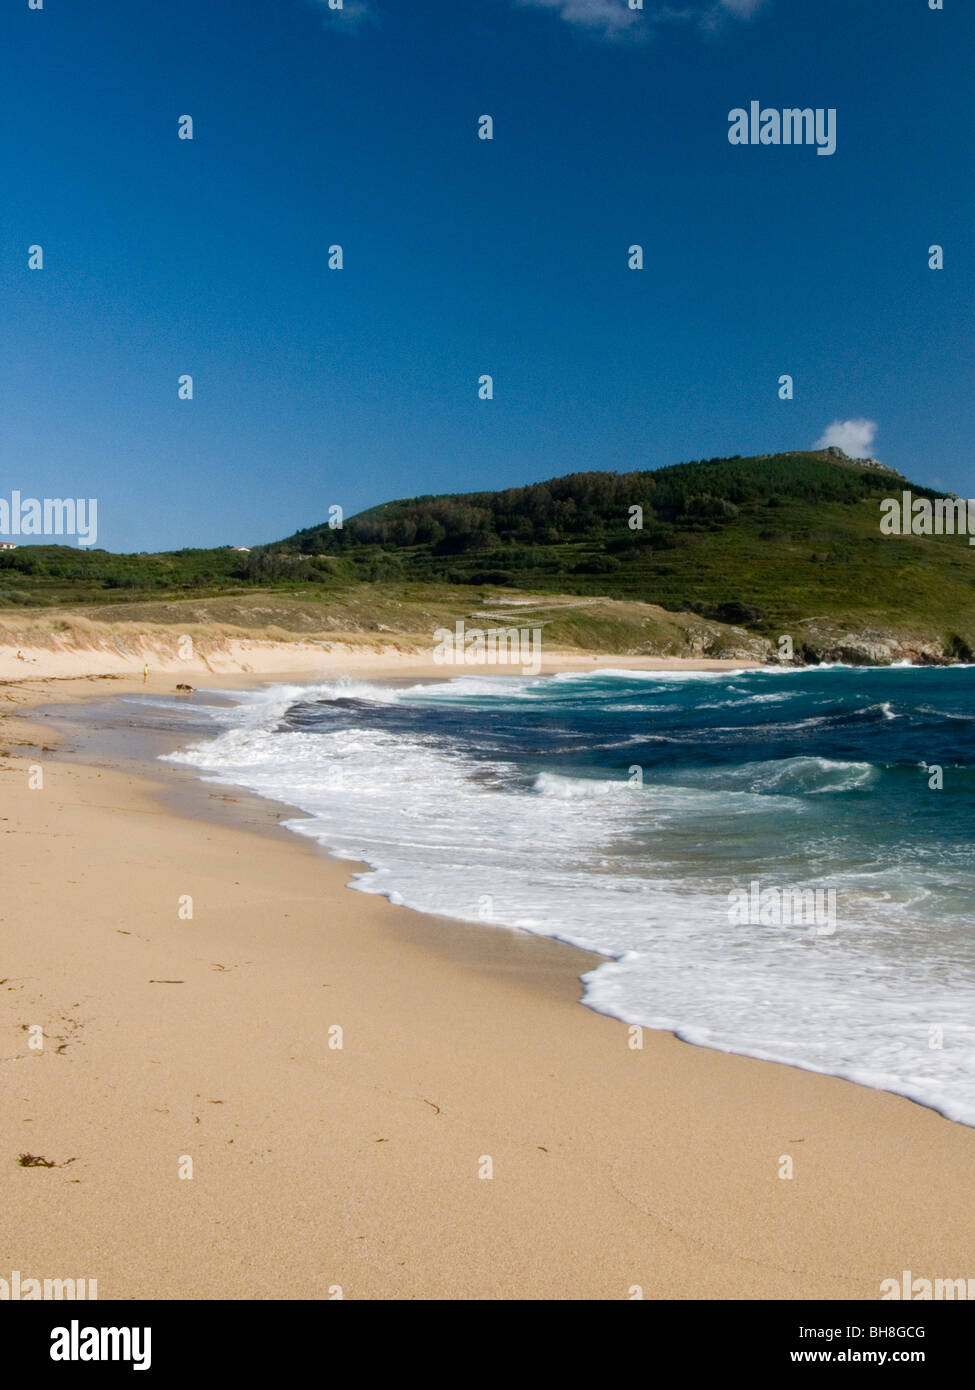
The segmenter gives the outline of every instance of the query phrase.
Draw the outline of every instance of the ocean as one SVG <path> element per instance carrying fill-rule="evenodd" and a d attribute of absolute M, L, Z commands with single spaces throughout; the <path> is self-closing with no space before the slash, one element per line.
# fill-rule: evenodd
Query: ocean
<path fill-rule="evenodd" d="M 612 957 L 584 976 L 586 1006 L 637 1025 L 671 1030 L 689 1042 L 836 1075 L 908 1096 L 964 1123 L 975 1125 L 975 667 L 853 669 L 839 666 L 723 673 L 612 671 L 539 677 L 469 675 L 409 685 L 349 680 L 224 693 L 229 704 L 207 708 L 216 735 L 169 756 L 211 781 L 240 786 L 295 807 L 289 828 L 370 867 L 352 878 L 353 888 L 463 922 L 487 922 L 552 936 Z"/>

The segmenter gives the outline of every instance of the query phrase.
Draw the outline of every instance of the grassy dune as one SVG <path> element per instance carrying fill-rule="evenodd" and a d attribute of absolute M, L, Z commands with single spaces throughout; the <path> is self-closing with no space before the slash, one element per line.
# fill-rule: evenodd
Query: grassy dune
<path fill-rule="evenodd" d="M 94 624 L 211 630 L 319 641 L 351 634 L 398 635 L 413 644 L 429 643 L 434 630 L 503 600 L 535 595 L 549 644 L 629 654 L 765 654 L 787 636 L 799 661 L 970 661 L 975 647 L 975 551 L 964 536 L 883 536 L 879 527 L 881 499 L 910 488 L 915 496 L 940 496 L 880 466 L 823 452 L 702 461 L 652 471 L 578 474 L 503 492 L 414 498 L 391 502 L 346 519 L 341 529 L 318 525 L 244 554 L 224 548 L 129 556 L 44 545 L 0 553 L 0 622 L 11 635 L 28 623 L 40 634 L 84 616 Z"/>
<path fill-rule="evenodd" d="M 740 629 L 706 620 L 693 613 L 670 614 L 652 604 L 520 594 L 507 590 L 482 590 L 475 596 L 454 586 L 362 585 L 343 596 L 324 597 L 260 591 L 241 596 L 93 605 L 84 611 L 15 609 L 0 613 L 0 645 L 46 650 L 176 651 L 181 636 L 191 636 L 197 651 L 218 653 L 229 640 L 244 638 L 263 642 L 312 643 L 319 642 L 372 643 L 418 651 L 432 649 L 435 629 L 464 621 L 468 627 L 542 626 L 546 647 L 636 655 L 765 657 L 768 645 Z"/>

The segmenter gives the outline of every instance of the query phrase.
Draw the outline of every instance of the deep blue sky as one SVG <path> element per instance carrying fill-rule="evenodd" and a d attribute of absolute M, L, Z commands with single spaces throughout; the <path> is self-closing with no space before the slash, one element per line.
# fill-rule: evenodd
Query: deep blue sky
<path fill-rule="evenodd" d="M 324 520 L 332 502 L 351 512 L 396 496 L 509 486 L 582 469 L 652 467 L 698 457 L 812 447 L 832 421 L 865 417 L 879 426 L 871 452 L 916 479 L 972 496 L 974 13 L 968 0 L 931 13 L 925 0 L 766 0 L 745 17 L 716 0 L 645 0 L 645 13 L 614 38 L 580 21 L 590 9 L 626 18 L 626 0 L 347 0 L 344 15 L 329 15 L 324 0 L 47 0 L 41 13 L 7 0 L 0 25 L 4 95 L 0 384 L 0 494 L 98 497 L 100 545 L 117 551 L 264 541 Z M 729 145 L 727 112 L 754 99 L 769 107 L 837 107 L 838 151 Z M 177 118 L 187 112 L 196 122 L 193 143 L 177 140 Z M 626 269 L 629 244 L 644 244 L 646 270 Z M 177 377 L 193 373 L 195 401 L 177 401 Z M 477 400 L 479 374 L 494 374 L 496 400 Z M 26 270 L 29 244 L 44 245 L 46 269 Z M 779 374 L 795 375 L 796 400 L 778 400 Z M 927 247 L 945 245 L 946 270 L 928 270 Z M 495 117 L 494 142 L 475 138 L 481 113 Z M 327 270 L 327 246 L 342 243 L 346 268 Z"/>

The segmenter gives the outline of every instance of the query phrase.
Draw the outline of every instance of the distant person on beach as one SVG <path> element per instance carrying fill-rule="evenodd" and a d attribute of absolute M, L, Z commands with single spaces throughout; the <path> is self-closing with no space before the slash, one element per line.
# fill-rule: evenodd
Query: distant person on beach
<path fill-rule="evenodd" d="M 143 680 L 145 684 L 147 682 L 148 674 L 148 665 L 144 663 L 143 674 Z"/>

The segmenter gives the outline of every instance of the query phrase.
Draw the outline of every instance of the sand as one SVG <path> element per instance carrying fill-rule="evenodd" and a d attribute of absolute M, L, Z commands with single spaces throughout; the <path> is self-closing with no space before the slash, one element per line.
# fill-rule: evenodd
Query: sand
<path fill-rule="evenodd" d="M 0 1276 L 97 1278 L 100 1298 L 606 1299 L 647 1298 L 878 1298 L 883 1278 L 969 1276 L 975 1219 L 968 1196 L 975 1132 L 901 1098 L 792 1068 L 700 1049 L 648 1030 L 635 1050 L 626 1025 L 579 1006 L 580 977 L 597 958 L 547 939 L 425 917 L 345 887 L 354 866 L 330 860 L 303 838 L 273 832 L 280 809 L 212 786 L 198 795 L 234 812 L 234 823 L 215 823 L 173 810 L 150 778 L 60 759 L 45 728 L 18 717 L 37 705 L 141 689 L 173 691 L 174 676 L 153 674 L 151 681 L 75 679 L 0 685 L 0 1201 Z M 369 666 L 342 652 L 342 669 L 373 675 L 407 670 L 389 655 Z M 44 787 L 29 788 L 30 768 L 41 767 Z M 55 1165 L 20 1166 L 22 1153 Z M 28 1045 L 39 1024 L 44 1048 Z M 178 909 L 191 896 L 192 920 Z"/>
<path fill-rule="evenodd" d="M 99 649 L 86 645 L 57 648 L 0 646 L 0 681 L 64 680 L 114 676 L 142 682 L 144 669 L 159 687 L 172 694 L 173 680 L 202 686 L 231 675 L 264 679 L 315 678 L 333 679 L 336 674 L 430 676 L 445 679 L 464 672 L 482 674 L 490 668 L 458 668 L 434 663 L 430 642 L 407 634 L 385 645 L 362 642 L 286 642 L 219 638 L 208 652 L 182 659 L 156 644 L 130 642 L 130 652 Z M 540 664 L 542 673 L 598 669 L 715 670 L 740 670 L 759 666 L 756 661 L 707 658 L 609 656 L 547 648 Z M 521 666 L 509 667 L 510 674 L 521 674 Z"/>

